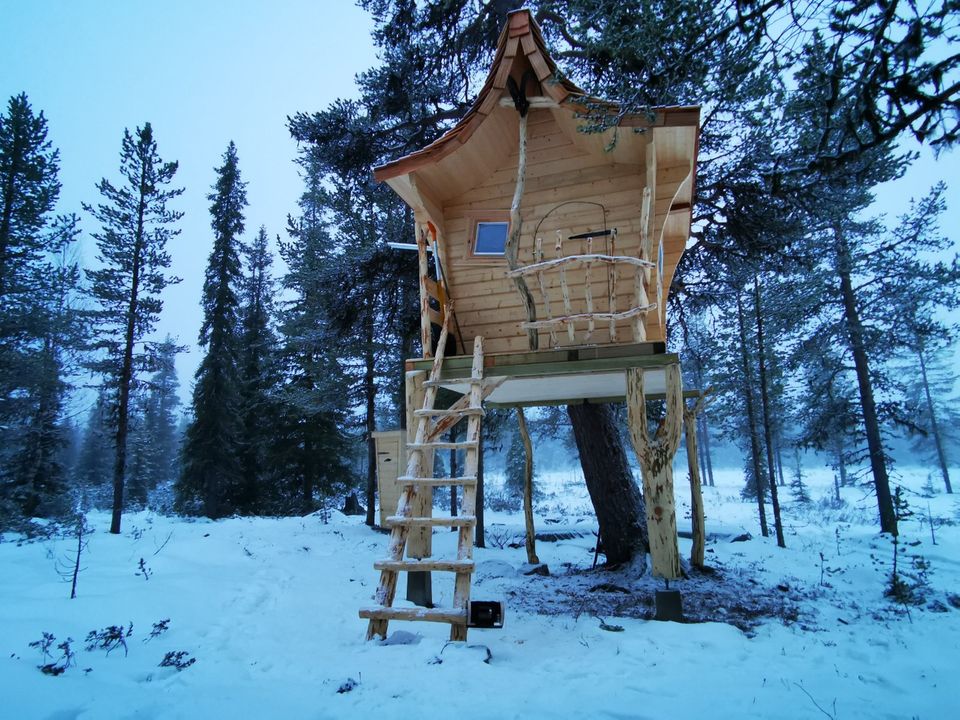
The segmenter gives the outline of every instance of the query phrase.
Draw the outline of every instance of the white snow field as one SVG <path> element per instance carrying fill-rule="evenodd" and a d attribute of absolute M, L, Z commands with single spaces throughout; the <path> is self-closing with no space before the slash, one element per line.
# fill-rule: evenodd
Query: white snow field
<path fill-rule="evenodd" d="M 478 550 L 473 599 L 505 599 L 508 609 L 502 630 L 471 630 L 468 645 L 447 645 L 448 625 L 393 622 L 389 643 L 365 642 L 358 607 L 370 605 L 378 577 L 371 564 L 385 553 L 386 536 L 334 511 L 326 524 L 320 517 L 194 521 L 145 513 L 127 515 L 121 536 L 107 534 L 109 519 L 103 512 L 89 515 L 95 529 L 82 560 L 76 600 L 57 571 L 70 561 L 75 539 L 24 543 L 7 534 L 0 547 L 0 718 L 219 718 L 922 718 L 960 718 L 957 670 L 960 657 L 960 508 L 954 495 L 921 496 L 927 470 L 901 473 L 914 516 L 902 522 L 900 566 L 916 576 L 918 557 L 930 563 L 923 601 L 908 608 L 883 597 L 892 558 L 891 540 L 875 532 L 875 500 L 865 489 L 845 488 L 842 508 L 819 502 L 833 492 L 828 473 L 811 473 L 813 505 L 800 509 L 783 487 L 787 550 L 777 548 L 774 538 L 759 538 L 755 504 L 739 500 L 740 472 L 720 472 L 717 488 L 705 488 L 710 572 L 678 582 L 689 623 L 652 621 L 652 592 L 663 584 L 641 573 L 639 565 L 614 571 L 592 569 L 594 525 L 582 481 L 573 471 L 537 479 L 546 492 L 536 511 L 537 531 L 566 535 L 567 539 L 536 544 L 552 575 L 524 575 L 525 550 L 508 546 L 522 531 L 521 514 L 487 513 L 490 547 Z M 88 632 L 133 623 L 126 651 L 85 650 Z M 55 677 L 37 668 L 61 657 L 57 645 L 69 637 L 74 664 Z M 451 576 L 434 574 L 434 601 L 449 604 L 453 584 Z M 158 665 L 167 653 L 181 651 L 197 661 L 181 671 Z M 435 531 L 435 555 L 452 550 L 454 533 Z M 46 632 L 56 636 L 47 659 L 31 644 Z M 677 472 L 677 498 L 686 497 L 685 472 Z M 166 618 L 170 629 L 150 639 L 151 627 Z M 744 543 L 730 540 L 746 530 L 754 537 Z M 681 553 L 688 553 L 690 541 L 681 539 Z"/>

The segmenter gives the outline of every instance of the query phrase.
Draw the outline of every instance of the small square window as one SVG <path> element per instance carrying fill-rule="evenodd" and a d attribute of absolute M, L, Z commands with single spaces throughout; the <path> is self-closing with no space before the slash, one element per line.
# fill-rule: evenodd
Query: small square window
<path fill-rule="evenodd" d="M 474 249 L 474 255 L 483 256 L 504 256 L 509 222 L 477 222 Z"/>

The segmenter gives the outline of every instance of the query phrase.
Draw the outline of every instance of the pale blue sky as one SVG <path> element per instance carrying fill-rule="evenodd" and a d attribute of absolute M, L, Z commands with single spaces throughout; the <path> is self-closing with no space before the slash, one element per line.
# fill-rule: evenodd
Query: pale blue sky
<path fill-rule="evenodd" d="M 176 206 L 185 212 L 179 237 L 170 243 L 174 272 L 183 282 L 167 289 L 160 332 L 170 332 L 193 350 L 177 361 L 186 385 L 199 359 L 195 344 L 201 318 L 199 306 L 205 262 L 212 242 L 207 196 L 229 140 L 236 142 L 242 175 L 248 183 L 247 238 L 264 223 L 271 236 L 284 232 L 287 214 L 295 211 L 301 186 L 293 160 L 297 149 L 286 128 L 286 117 L 300 111 L 321 110 L 338 97 L 355 96 L 354 75 L 375 64 L 369 17 L 349 0 L 276 0 L 272 2 L 249 0 L 162 0 L 158 2 L 91 0 L 0 0 L 0 103 L 22 91 L 27 93 L 35 111 L 43 110 L 48 121 L 50 141 L 60 150 L 62 191 L 59 211 L 81 213 L 85 258 L 92 261 L 95 250 L 87 235 L 96 227 L 81 211 L 81 202 L 97 202 L 96 182 L 102 177 L 117 178 L 122 130 L 152 122 L 161 157 L 181 163 L 175 182 L 186 189 Z"/>
<path fill-rule="evenodd" d="M 294 211 L 301 186 L 293 160 L 297 150 L 286 129 L 286 116 L 325 108 L 334 98 L 355 96 L 354 76 L 377 62 L 370 38 L 370 18 L 349 0 L 276 0 L 272 2 L 249 0 L 163 0 L 151 3 L 133 0 L 0 0 L 0 103 L 24 90 L 36 111 L 43 110 L 48 120 L 51 141 L 61 150 L 61 212 L 81 212 L 81 202 L 97 202 L 95 183 L 104 176 L 116 179 L 122 130 L 152 122 L 162 158 L 180 161 L 177 183 L 187 189 L 177 206 L 185 212 L 181 235 L 170 244 L 174 271 L 184 282 L 167 290 L 159 333 L 171 333 L 192 350 L 178 360 L 185 399 L 189 398 L 189 381 L 200 358 L 195 345 L 201 317 L 199 305 L 204 268 L 212 241 L 206 197 L 228 141 L 236 141 L 243 178 L 248 181 L 247 238 L 263 223 L 272 237 L 284 232 L 286 215 Z M 891 218 L 904 211 L 911 196 L 921 197 L 939 179 L 948 182 L 948 210 L 943 229 L 956 241 L 960 218 L 960 179 L 956 152 L 946 153 L 937 161 L 924 149 L 922 160 L 905 178 L 879 191 L 880 208 Z M 87 234 L 94 229 L 91 219 L 83 217 L 85 259 L 92 260 L 94 251 Z"/>

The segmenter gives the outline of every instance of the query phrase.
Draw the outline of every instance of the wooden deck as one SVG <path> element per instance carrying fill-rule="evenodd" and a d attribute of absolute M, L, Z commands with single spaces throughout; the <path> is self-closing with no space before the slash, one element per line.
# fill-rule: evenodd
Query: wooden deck
<path fill-rule="evenodd" d="M 493 407 L 507 407 L 612 402 L 624 401 L 626 394 L 626 370 L 630 368 L 644 368 L 648 399 L 657 399 L 665 394 L 664 367 L 678 361 L 677 355 L 664 352 L 664 343 L 652 342 L 628 345 L 588 346 L 529 352 L 491 354 L 485 357 L 484 376 L 489 379 L 505 378 L 500 386 L 491 393 L 484 404 Z M 468 354 L 444 358 L 438 385 L 462 394 L 469 390 L 468 378 L 472 359 Z M 434 360 L 413 359 L 406 362 L 406 371 L 429 371 Z M 688 390 L 683 394 L 688 397 L 700 396 L 699 390 Z"/>

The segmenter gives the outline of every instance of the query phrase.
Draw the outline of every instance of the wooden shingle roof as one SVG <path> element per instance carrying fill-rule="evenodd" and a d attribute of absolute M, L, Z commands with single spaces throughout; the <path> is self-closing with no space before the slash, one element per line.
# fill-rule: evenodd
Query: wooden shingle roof
<path fill-rule="evenodd" d="M 419 150 L 375 168 L 374 175 L 376 180 L 383 181 L 409 174 L 418 169 L 437 162 L 454 152 L 467 142 L 481 124 L 497 107 L 512 71 L 522 55 L 541 85 L 541 92 L 559 105 L 566 103 L 573 105 L 588 102 L 594 105 L 609 105 L 615 112 L 616 104 L 591 97 L 573 83 L 562 77 L 548 52 L 539 27 L 527 8 L 510 12 L 507 24 L 500 36 L 492 67 L 484 84 L 471 107 L 458 123 L 434 142 Z M 624 116 L 619 124 L 625 127 L 652 126 L 697 126 L 699 119 L 699 107 L 666 107 L 656 109 L 653 115 L 645 113 Z"/>

